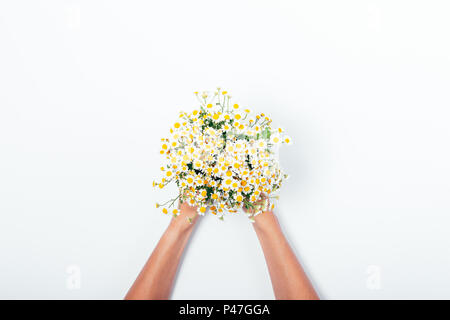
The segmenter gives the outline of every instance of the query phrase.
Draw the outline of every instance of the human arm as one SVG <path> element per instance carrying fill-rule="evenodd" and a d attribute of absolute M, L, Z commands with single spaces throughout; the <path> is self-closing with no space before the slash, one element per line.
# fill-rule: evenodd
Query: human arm
<path fill-rule="evenodd" d="M 126 300 L 163 300 L 169 298 L 180 260 L 186 245 L 191 235 L 194 225 L 197 221 L 198 215 L 195 207 L 191 207 L 186 203 L 180 203 L 180 215 L 172 220 L 140 273 L 125 297 Z M 192 219 L 190 224 L 188 218 Z"/>
<path fill-rule="evenodd" d="M 253 226 L 262 248 L 268 268 L 275 296 L 276 299 L 291 300 L 315 300 L 319 299 L 317 294 L 302 267 L 285 237 L 275 215 L 272 211 L 266 211 L 254 217 L 255 221 Z"/>

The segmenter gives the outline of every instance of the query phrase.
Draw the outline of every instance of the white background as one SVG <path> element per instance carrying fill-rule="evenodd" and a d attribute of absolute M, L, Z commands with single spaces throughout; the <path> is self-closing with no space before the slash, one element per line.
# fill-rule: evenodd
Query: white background
<path fill-rule="evenodd" d="M 168 198 L 176 190 L 158 191 L 151 187 L 152 180 L 159 177 L 159 139 L 164 136 L 180 110 L 191 110 L 197 105 L 192 91 L 214 90 L 217 85 L 228 90 L 240 104 L 271 115 L 275 124 L 283 126 L 296 142 L 281 150 L 281 163 L 291 177 L 282 190 L 277 212 L 286 233 L 323 299 L 450 298 L 449 200 L 450 184 L 449 118 L 450 96 L 450 6 L 447 1 L 307 1 L 263 0 L 215 1 L 23 1 L 3 0 L 0 7 L 0 298 L 122 299 L 170 220 L 154 208 L 154 203 Z M 250 224 L 240 215 L 233 215 L 222 222 L 211 216 L 204 217 L 193 235 L 176 282 L 173 298 L 273 299 L 273 295 L 262 252 Z"/>

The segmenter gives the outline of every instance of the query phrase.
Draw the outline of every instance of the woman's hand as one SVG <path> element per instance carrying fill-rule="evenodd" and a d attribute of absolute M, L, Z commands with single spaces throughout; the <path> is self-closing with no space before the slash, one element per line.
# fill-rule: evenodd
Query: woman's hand
<path fill-rule="evenodd" d="M 251 214 L 254 219 L 254 228 L 261 245 L 264 254 L 271 278 L 275 296 L 278 299 L 318 299 L 318 296 L 285 237 L 274 213 L 270 210 L 267 196 L 262 195 L 261 198 L 255 205 L 263 205 L 263 212 L 255 216 L 256 209 L 250 209 L 244 208 L 244 211 Z"/>
<path fill-rule="evenodd" d="M 178 208 L 180 212 L 178 216 L 173 218 L 170 223 L 169 227 L 173 228 L 179 231 L 183 231 L 191 229 L 195 224 L 198 218 L 197 206 L 191 206 L 186 202 L 180 202 Z"/>
<path fill-rule="evenodd" d="M 255 215 L 258 210 L 255 208 L 246 208 L 244 204 L 243 208 L 244 212 L 248 213 L 254 221 L 254 227 L 258 229 L 266 229 L 274 225 L 278 225 L 277 220 L 275 215 L 271 209 L 270 211 L 270 205 L 269 198 L 265 194 L 261 194 L 261 199 L 254 203 L 254 207 L 259 207 L 262 209 L 262 213 Z"/>
<path fill-rule="evenodd" d="M 259 200 L 255 202 L 248 206 L 248 208 L 244 203 L 243 208 L 244 212 L 249 213 L 251 217 L 254 217 L 256 212 L 258 212 L 258 209 L 262 209 L 263 212 L 267 211 L 269 207 L 269 199 L 266 195 L 262 193 Z"/>
<path fill-rule="evenodd" d="M 168 299 L 170 295 L 174 280 L 181 256 L 193 230 L 193 227 L 197 220 L 198 216 L 196 207 L 189 206 L 187 202 L 179 203 L 179 215 L 173 218 L 141 272 L 125 297 L 127 299 Z"/>

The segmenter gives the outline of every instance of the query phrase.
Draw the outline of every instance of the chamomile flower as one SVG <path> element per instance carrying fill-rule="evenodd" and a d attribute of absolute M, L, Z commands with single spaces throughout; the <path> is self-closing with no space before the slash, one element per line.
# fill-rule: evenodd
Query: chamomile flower
<path fill-rule="evenodd" d="M 276 144 L 280 144 L 282 142 L 281 137 L 277 134 L 273 134 L 275 135 L 272 135 L 270 139 L 271 143 Z"/>
<path fill-rule="evenodd" d="M 234 114 L 234 120 L 238 121 L 242 119 L 243 117 L 241 113 L 238 112 Z"/>
<path fill-rule="evenodd" d="M 186 182 L 188 186 L 192 186 L 194 183 L 194 177 L 192 175 L 188 175 L 185 180 L 185 182 Z"/>
<path fill-rule="evenodd" d="M 204 166 L 203 165 L 202 161 L 198 160 L 195 160 L 194 163 L 194 168 L 196 169 L 200 169 Z"/>
<path fill-rule="evenodd" d="M 284 143 L 288 145 L 291 145 L 292 143 L 292 141 L 290 137 L 289 136 L 285 136 L 283 140 Z"/>

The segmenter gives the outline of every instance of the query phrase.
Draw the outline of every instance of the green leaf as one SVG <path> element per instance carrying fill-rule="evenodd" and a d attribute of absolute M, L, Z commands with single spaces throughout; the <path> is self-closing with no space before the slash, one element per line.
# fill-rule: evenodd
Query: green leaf
<path fill-rule="evenodd" d="M 265 139 L 270 139 L 271 133 L 268 127 L 266 127 L 262 132 L 262 137 Z"/>

